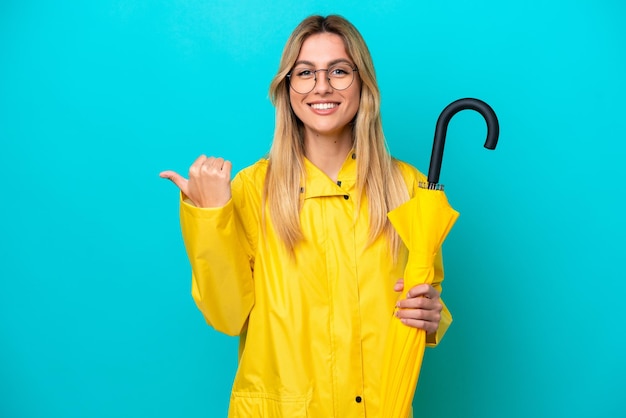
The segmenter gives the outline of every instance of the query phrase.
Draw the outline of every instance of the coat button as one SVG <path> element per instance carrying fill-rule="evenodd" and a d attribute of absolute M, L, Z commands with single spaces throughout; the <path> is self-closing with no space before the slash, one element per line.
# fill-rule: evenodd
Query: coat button
<path fill-rule="evenodd" d="M 344 195 L 344 199 L 347 200 L 349 199 L 349 195 Z"/>
<path fill-rule="evenodd" d="M 356 396 L 355 400 L 357 403 L 361 403 L 362 402 L 362 398 L 360 396 Z"/>
<path fill-rule="evenodd" d="M 353 153 L 351 157 L 353 160 L 356 159 L 356 153 Z"/>

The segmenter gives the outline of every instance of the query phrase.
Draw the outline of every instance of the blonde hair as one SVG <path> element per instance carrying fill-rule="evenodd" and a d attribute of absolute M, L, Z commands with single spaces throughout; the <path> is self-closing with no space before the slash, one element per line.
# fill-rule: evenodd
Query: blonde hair
<path fill-rule="evenodd" d="M 320 33 L 332 33 L 342 37 L 347 52 L 356 65 L 361 82 L 361 91 L 359 108 L 353 122 L 353 145 L 357 155 L 357 192 L 356 197 L 357 209 L 360 205 L 363 193 L 367 196 L 369 215 L 369 243 L 373 242 L 381 233 L 385 233 L 395 254 L 399 244 L 399 238 L 387 219 L 387 213 L 408 199 L 407 187 L 396 163 L 389 153 L 383 132 L 380 111 L 380 96 L 371 55 L 362 37 L 356 28 L 343 17 L 335 15 L 325 17 L 316 15 L 304 19 L 292 33 L 284 48 L 278 71 L 270 85 L 270 97 L 276 109 L 275 132 L 269 155 L 269 165 L 263 193 L 275 231 L 291 252 L 303 237 L 299 218 L 300 204 L 300 188 L 306 175 L 304 167 L 304 134 L 303 125 L 291 108 L 287 75 L 294 66 L 303 43 L 309 36 Z"/>

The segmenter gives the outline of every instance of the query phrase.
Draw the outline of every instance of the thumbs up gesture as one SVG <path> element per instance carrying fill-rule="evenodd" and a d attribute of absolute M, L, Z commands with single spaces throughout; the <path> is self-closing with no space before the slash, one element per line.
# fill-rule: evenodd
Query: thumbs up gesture
<path fill-rule="evenodd" d="M 230 186 L 232 163 L 222 158 L 208 157 L 202 155 L 190 166 L 188 179 L 173 171 L 168 170 L 160 173 L 160 177 L 171 180 L 190 201 L 197 207 L 206 208 L 223 207 L 231 198 L 231 188 Z"/>

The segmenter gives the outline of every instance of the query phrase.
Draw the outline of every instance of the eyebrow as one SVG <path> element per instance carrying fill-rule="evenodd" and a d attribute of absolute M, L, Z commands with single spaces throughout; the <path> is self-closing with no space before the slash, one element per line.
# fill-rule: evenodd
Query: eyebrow
<path fill-rule="evenodd" d="M 350 61 L 349 60 L 344 58 L 340 58 L 340 59 L 333 60 L 329 62 L 328 61 L 327 67 L 330 67 L 339 63 L 347 63 L 352 66 L 354 66 L 354 64 Z M 315 67 L 315 64 L 309 61 L 305 60 L 299 60 L 295 62 L 294 67 L 300 65 L 308 65 L 314 67 Z"/>

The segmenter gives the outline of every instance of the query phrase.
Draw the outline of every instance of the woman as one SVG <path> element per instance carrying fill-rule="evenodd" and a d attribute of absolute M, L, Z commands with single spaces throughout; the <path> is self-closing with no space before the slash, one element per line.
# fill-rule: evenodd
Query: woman
<path fill-rule="evenodd" d="M 411 197 L 424 176 L 408 164 L 392 159 L 387 150 L 381 125 L 379 93 L 370 54 L 359 32 L 340 16 L 310 16 L 294 30 L 283 51 L 279 70 L 271 83 L 270 94 L 276 109 L 276 128 L 269 157 L 241 171 L 230 181 L 231 163 L 221 158 L 201 156 L 190 167 L 188 180 L 169 170 L 160 174 L 174 182 L 182 191 L 181 224 L 184 240 L 192 268 L 192 295 L 210 326 L 227 334 L 240 336 L 239 366 L 232 390 L 229 417 L 378 417 L 381 364 L 387 330 L 396 304 L 398 319 L 409 326 L 425 329 L 431 346 L 438 343 L 452 319 L 439 297 L 443 277 L 441 257 L 437 257 L 435 283 L 411 288 L 406 299 L 398 300 L 407 253 L 385 215 Z"/>

